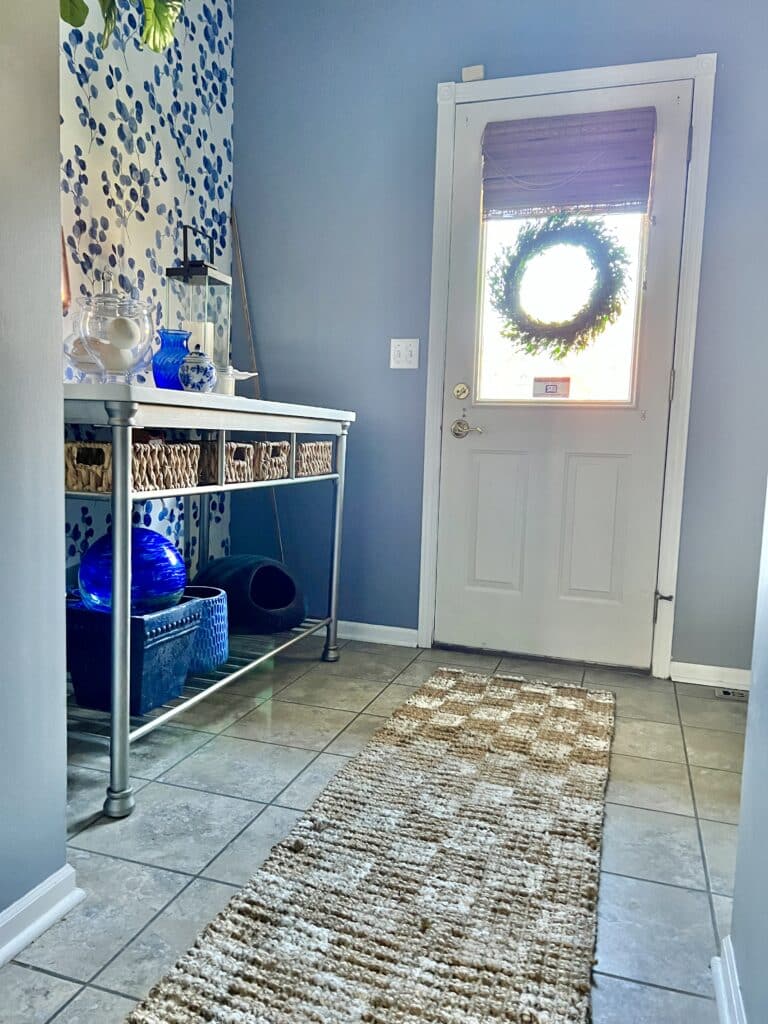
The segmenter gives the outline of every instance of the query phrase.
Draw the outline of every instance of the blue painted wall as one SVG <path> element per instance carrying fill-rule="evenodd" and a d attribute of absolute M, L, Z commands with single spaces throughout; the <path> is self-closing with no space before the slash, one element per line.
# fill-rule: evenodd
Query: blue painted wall
<path fill-rule="evenodd" d="M 768 140 L 763 105 L 768 86 L 764 48 L 768 38 L 768 6 L 757 0 L 623 3 L 601 0 L 582 5 L 550 0 L 524 5 L 506 0 L 352 0 L 236 4 L 237 65 L 235 194 L 243 239 L 253 316 L 267 396 L 357 409 L 361 415 L 351 439 L 342 618 L 413 627 L 417 618 L 425 372 L 388 371 L 388 339 L 392 336 L 427 338 L 437 82 L 459 78 L 461 65 L 485 63 L 488 78 L 677 57 L 715 50 L 720 53 L 674 652 L 679 661 L 749 667 L 766 462 L 765 415 L 760 383 L 768 370 L 768 353 L 756 297 L 764 293 Z M 289 559 L 314 572 L 313 594 L 326 563 L 315 566 L 299 496 L 285 496 Z"/>

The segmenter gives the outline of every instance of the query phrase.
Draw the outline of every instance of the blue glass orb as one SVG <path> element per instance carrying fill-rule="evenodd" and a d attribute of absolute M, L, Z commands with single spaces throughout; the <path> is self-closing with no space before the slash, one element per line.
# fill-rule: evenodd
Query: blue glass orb
<path fill-rule="evenodd" d="M 184 561 L 173 543 L 155 531 L 141 527 L 132 527 L 132 549 L 131 614 L 139 615 L 157 611 L 176 605 L 183 594 L 187 577 Z M 83 602 L 91 610 L 110 611 L 112 580 L 112 533 L 100 537 L 86 552 L 79 567 L 79 586 Z"/>

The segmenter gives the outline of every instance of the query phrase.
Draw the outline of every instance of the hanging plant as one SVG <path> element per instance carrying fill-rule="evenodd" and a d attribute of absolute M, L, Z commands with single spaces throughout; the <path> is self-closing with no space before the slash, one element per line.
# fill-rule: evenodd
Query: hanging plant
<path fill-rule="evenodd" d="M 176 24 L 183 9 L 183 0 L 133 0 L 137 8 L 143 12 L 143 24 L 141 40 L 148 48 L 156 52 L 161 52 L 172 44 Z M 89 12 L 88 0 L 60 0 L 60 12 L 62 20 L 79 29 L 85 22 Z M 117 23 L 119 13 L 118 0 L 98 0 L 104 22 L 104 27 L 100 40 L 101 49 L 106 48 Z"/>
<path fill-rule="evenodd" d="M 621 314 L 626 287 L 626 275 L 630 257 L 611 232 L 598 219 L 558 212 L 542 220 L 526 224 L 520 231 L 515 246 L 505 248 L 497 258 L 489 274 L 491 303 L 505 323 L 501 333 L 519 348 L 530 354 L 547 352 L 556 359 L 562 359 L 571 352 L 584 350 Z M 595 274 L 595 280 L 587 300 L 581 309 L 569 320 L 549 322 L 538 320 L 528 314 L 521 304 L 521 288 L 524 276 L 534 258 L 559 244 L 581 248 L 587 256 Z"/>

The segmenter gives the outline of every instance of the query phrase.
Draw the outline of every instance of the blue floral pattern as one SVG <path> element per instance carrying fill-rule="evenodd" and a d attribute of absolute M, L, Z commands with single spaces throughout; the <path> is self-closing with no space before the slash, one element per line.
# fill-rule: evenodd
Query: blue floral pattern
<path fill-rule="evenodd" d="M 189 223 L 214 236 L 217 264 L 225 268 L 231 263 L 229 221 L 232 188 L 233 0 L 187 0 L 172 47 L 160 55 L 140 46 L 141 24 L 132 0 L 118 0 L 119 14 L 116 31 L 105 51 L 101 48 L 98 4 L 80 30 L 61 23 L 61 213 L 74 302 L 97 289 L 104 269 L 112 271 L 118 288 L 153 301 L 157 326 L 162 325 L 165 286 L 164 267 L 180 263 L 182 223 Z M 156 529 L 186 549 L 187 560 L 194 562 L 199 506 L 197 500 L 174 499 L 163 502 L 148 502 L 134 511 L 134 522 Z M 109 528 L 108 503 L 87 504 L 73 499 L 67 502 L 67 564 L 76 564 L 89 545 Z M 210 535 L 212 554 L 228 554 L 228 505 L 223 496 L 206 497 L 212 508 Z M 65 365 L 64 380 L 83 379 L 77 368 Z M 64 335 L 71 333 L 71 320 L 64 316 Z"/>

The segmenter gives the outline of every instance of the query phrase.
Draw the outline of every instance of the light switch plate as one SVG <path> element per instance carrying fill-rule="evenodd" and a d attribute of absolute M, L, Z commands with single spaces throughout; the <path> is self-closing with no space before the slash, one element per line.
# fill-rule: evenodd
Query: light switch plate
<path fill-rule="evenodd" d="M 394 338 L 390 340 L 390 368 L 395 369 L 417 369 L 419 365 L 419 339 L 396 339 Z"/>

